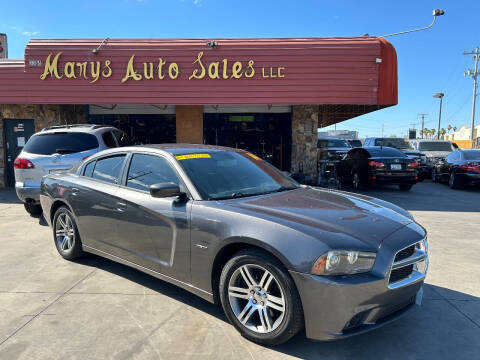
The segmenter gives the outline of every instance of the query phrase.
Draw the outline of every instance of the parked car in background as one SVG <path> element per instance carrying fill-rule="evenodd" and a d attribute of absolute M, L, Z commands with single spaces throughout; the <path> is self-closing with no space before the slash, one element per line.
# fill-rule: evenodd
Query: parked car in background
<path fill-rule="evenodd" d="M 321 138 L 319 137 L 317 142 L 318 154 L 318 160 L 339 160 L 347 151 L 351 149 L 351 147 L 345 139 L 341 138 L 333 138 L 329 137 Z"/>
<path fill-rule="evenodd" d="M 452 151 L 456 150 L 452 143 L 449 141 L 443 140 L 421 139 L 416 139 L 410 141 L 415 150 L 421 153 L 425 157 L 425 161 L 426 171 L 430 172 L 430 177 L 432 177 L 432 172 L 437 162 L 446 158 Z"/>
<path fill-rule="evenodd" d="M 275 345 L 287 341 L 305 327 L 307 338 L 322 340 L 340 339 L 377 328 L 398 318 L 420 304 L 428 265 L 428 245 L 425 231 L 408 212 L 388 202 L 365 196 L 301 186 L 262 159 L 243 150 L 203 145 L 166 144 L 106 150 L 89 158 L 74 172 L 43 177 L 41 200 L 45 218 L 52 227 L 53 240 L 59 254 L 66 259 L 76 259 L 85 251 L 109 258 L 179 286 L 209 301 L 221 304 L 228 320 L 246 338 L 264 345 Z"/>
<path fill-rule="evenodd" d="M 347 143 L 353 148 L 356 147 L 362 147 L 363 145 L 361 141 L 362 140 L 356 139 L 346 139 Z"/>
<path fill-rule="evenodd" d="M 444 160 L 440 160 L 433 169 L 432 174 L 432 181 L 447 182 L 451 189 L 460 189 L 469 185 L 480 185 L 480 149 L 459 149 L 449 154 Z"/>
<path fill-rule="evenodd" d="M 418 180 L 421 181 L 426 178 L 431 178 L 431 167 L 428 166 L 426 162 L 426 156 L 422 153 L 414 148 L 409 139 L 403 138 L 392 138 L 378 137 L 376 138 L 369 138 L 365 139 L 364 146 L 384 146 L 396 148 L 406 154 L 409 158 L 414 160 L 418 162 L 417 172 L 418 176 Z"/>
<path fill-rule="evenodd" d="M 130 145 L 129 137 L 122 131 L 110 126 L 86 124 L 55 126 L 45 129 L 31 136 L 21 152 L 14 162 L 16 196 L 24 203 L 25 210 L 31 214 L 41 214 L 40 197 L 40 183 L 43 176 L 49 174 L 68 171 L 76 166 L 85 158 L 99 151 L 109 148 Z"/>
<path fill-rule="evenodd" d="M 340 182 L 346 185 L 351 185 L 355 189 L 367 188 L 374 185 L 398 185 L 400 190 L 407 191 L 417 182 L 417 170 L 418 164 L 415 160 L 408 157 L 401 151 L 391 147 L 378 146 L 376 147 L 367 147 L 351 149 L 341 161 L 337 169 Z"/>

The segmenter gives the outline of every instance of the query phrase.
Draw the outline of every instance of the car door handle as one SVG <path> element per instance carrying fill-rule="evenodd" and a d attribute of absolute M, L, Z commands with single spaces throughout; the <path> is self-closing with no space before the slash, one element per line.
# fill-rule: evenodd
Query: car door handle
<path fill-rule="evenodd" d="M 75 188 L 70 189 L 72 190 L 72 196 L 78 196 L 79 190 L 80 189 L 73 187 Z"/>
<path fill-rule="evenodd" d="M 122 212 L 124 212 L 126 210 L 127 204 L 122 202 L 117 202 L 117 207 L 117 211 Z"/>

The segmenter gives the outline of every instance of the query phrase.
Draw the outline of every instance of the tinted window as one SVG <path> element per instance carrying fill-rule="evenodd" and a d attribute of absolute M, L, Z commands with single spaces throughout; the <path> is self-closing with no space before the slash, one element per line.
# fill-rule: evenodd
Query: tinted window
<path fill-rule="evenodd" d="M 30 153 L 44 155 L 51 155 L 55 153 L 59 153 L 64 154 L 80 152 L 98 148 L 99 144 L 96 137 L 92 134 L 78 133 L 63 133 L 59 132 L 57 133 L 51 133 L 32 136 L 28 141 L 24 148 L 25 151 Z"/>
<path fill-rule="evenodd" d="M 120 147 L 126 146 L 130 146 L 131 144 L 131 142 L 127 135 L 122 131 L 117 130 L 113 130 L 113 133 Z"/>
<path fill-rule="evenodd" d="M 92 161 L 85 166 L 84 171 L 84 176 L 91 177 L 92 177 L 93 173 L 93 170 L 95 166 L 95 161 Z"/>
<path fill-rule="evenodd" d="M 352 140 L 348 140 L 348 143 L 353 147 L 362 147 L 362 144 L 360 140 L 356 140 L 354 139 Z"/>
<path fill-rule="evenodd" d="M 97 161 L 93 173 L 93 178 L 111 183 L 118 184 L 123 163 L 124 155 L 120 156 L 112 157 L 102 159 Z"/>
<path fill-rule="evenodd" d="M 367 150 L 371 155 L 371 157 L 406 157 L 406 155 L 402 152 L 394 148 L 386 147 L 380 147 L 376 148 L 368 148 Z"/>
<path fill-rule="evenodd" d="M 132 159 L 128 173 L 127 180 L 127 186 L 133 188 L 146 191 L 149 191 L 150 186 L 154 184 L 165 183 L 173 183 L 179 186 L 179 178 L 166 159 L 157 156 L 140 154 L 135 154 Z"/>
<path fill-rule="evenodd" d="M 463 150 L 463 153 L 466 160 L 480 160 L 480 150 Z"/>
<path fill-rule="evenodd" d="M 239 153 L 232 151 L 214 151 L 202 153 L 179 155 L 175 156 L 185 170 L 204 199 L 224 199 L 256 195 L 273 192 L 297 188 L 298 184 L 284 175 L 271 165 L 256 156 L 243 152 Z"/>
<path fill-rule="evenodd" d="M 346 140 L 340 139 L 321 139 L 319 140 L 318 141 L 318 148 L 335 148 L 333 147 L 349 148 L 350 146 Z"/>
<path fill-rule="evenodd" d="M 435 142 L 431 141 L 433 142 L 420 142 L 418 148 L 419 150 L 424 151 L 451 151 L 455 150 L 450 142 Z"/>
<path fill-rule="evenodd" d="M 413 147 L 408 140 L 409 139 L 397 138 L 376 138 L 374 146 L 382 146 L 391 147 L 404 150 L 407 149 L 411 150 Z"/>
<path fill-rule="evenodd" d="M 102 134 L 102 138 L 106 146 L 110 148 L 114 148 L 118 146 L 117 145 L 113 136 L 111 132 L 109 131 Z"/>

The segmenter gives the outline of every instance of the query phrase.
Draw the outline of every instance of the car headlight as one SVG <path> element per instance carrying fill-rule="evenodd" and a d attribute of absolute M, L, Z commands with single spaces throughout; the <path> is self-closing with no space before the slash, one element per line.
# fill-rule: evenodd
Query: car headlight
<path fill-rule="evenodd" d="M 312 266 L 311 273 L 317 275 L 341 275 L 362 273 L 370 271 L 374 264 L 376 256 L 376 254 L 372 252 L 367 252 L 343 250 L 331 250 L 319 257 Z"/>

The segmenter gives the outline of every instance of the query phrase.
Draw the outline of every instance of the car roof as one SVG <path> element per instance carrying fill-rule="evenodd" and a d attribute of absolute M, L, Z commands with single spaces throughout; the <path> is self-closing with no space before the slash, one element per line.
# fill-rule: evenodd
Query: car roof
<path fill-rule="evenodd" d="M 93 133 L 102 132 L 106 130 L 111 130 L 113 129 L 118 130 L 116 127 L 108 125 L 88 124 L 75 124 L 73 125 L 61 125 L 53 126 L 46 128 L 42 129 L 41 131 L 36 133 L 35 135 L 39 135 L 55 133 L 62 132 L 62 133 L 66 132 L 71 133 Z"/>
<path fill-rule="evenodd" d="M 195 144 L 169 143 L 164 144 L 152 144 L 130 147 L 139 150 L 147 148 L 163 150 L 174 155 L 178 154 L 191 153 L 199 153 L 207 151 L 236 151 L 234 152 L 244 151 L 244 150 L 233 148 L 213 145 Z"/>
<path fill-rule="evenodd" d="M 409 141 L 424 142 L 446 142 L 450 143 L 452 141 L 447 140 L 431 139 L 413 139 Z"/>
<path fill-rule="evenodd" d="M 318 140 L 346 140 L 346 139 L 339 137 L 318 137 Z"/>

